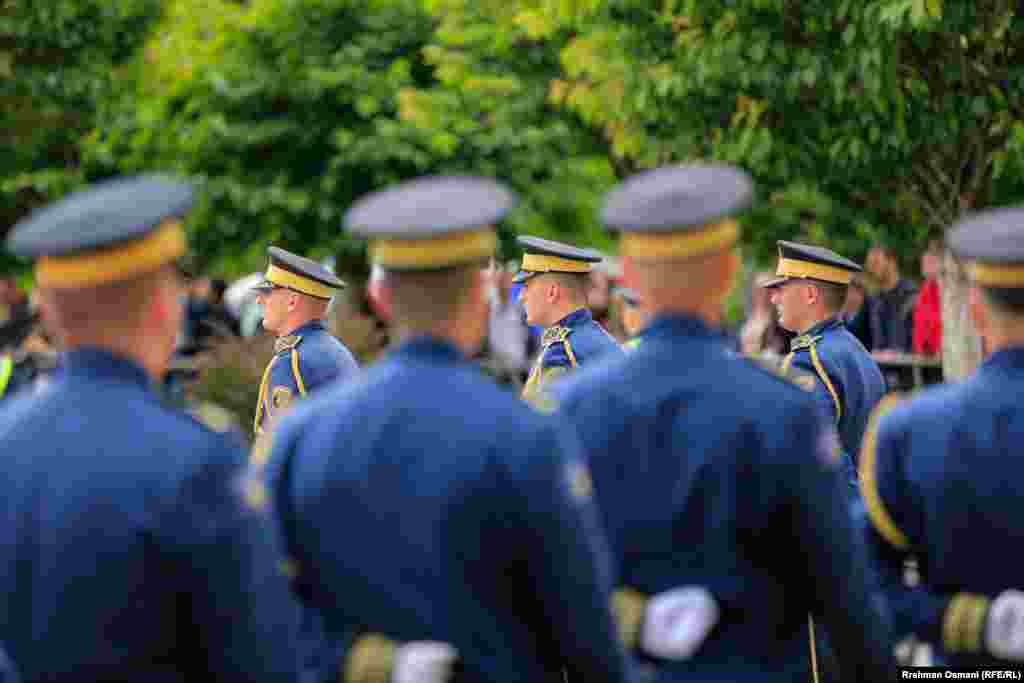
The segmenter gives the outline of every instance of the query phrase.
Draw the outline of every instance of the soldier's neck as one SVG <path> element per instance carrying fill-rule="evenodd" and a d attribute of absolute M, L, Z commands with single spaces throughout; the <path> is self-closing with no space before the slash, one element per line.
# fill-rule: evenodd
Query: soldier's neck
<path fill-rule="evenodd" d="M 825 310 L 812 311 L 810 319 L 800 326 L 796 331 L 797 334 L 805 334 L 814 328 L 834 318 L 839 313 Z"/>
<path fill-rule="evenodd" d="M 62 346 L 67 352 L 85 348 L 96 348 L 132 361 L 143 369 L 152 382 L 157 382 L 163 379 L 169 365 L 171 352 L 170 345 L 154 344 L 151 339 L 146 343 L 139 343 L 139 339 L 133 336 L 106 338 L 89 335 L 64 334 L 62 338 Z"/>
<path fill-rule="evenodd" d="M 464 356 L 471 357 L 476 355 L 480 350 L 482 343 L 482 335 L 475 329 L 479 326 L 459 324 L 449 321 L 442 321 L 435 325 L 425 327 L 404 325 L 396 322 L 394 329 L 395 337 L 399 343 L 403 344 L 418 338 L 429 337 L 450 344 L 458 349 Z"/>
<path fill-rule="evenodd" d="M 291 335 L 300 328 L 312 322 L 323 322 L 322 318 L 315 316 L 304 316 L 298 318 L 290 319 L 284 324 L 282 326 L 282 332 L 276 335 L 279 338 Z"/>
<path fill-rule="evenodd" d="M 565 303 L 552 309 L 551 314 L 550 323 L 544 327 L 552 327 L 570 315 L 587 307 L 581 303 Z"/>

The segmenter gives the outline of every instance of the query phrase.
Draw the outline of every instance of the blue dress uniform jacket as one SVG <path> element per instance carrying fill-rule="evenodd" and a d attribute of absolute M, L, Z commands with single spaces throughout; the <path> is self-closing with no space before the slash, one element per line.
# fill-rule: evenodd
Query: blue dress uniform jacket
<path fill-rule="evenodd" d="M 616 565 L 618 585 L 649 595 L 680 586 L 698 585 L 708 588 L 722 607 L 719 623 L 690 661 L 657 663 L 654 681 L 810 681 L 808 613 L 827 626 L 842 659 L 844 680 L 886 681 L 888 626 L 869 593 L 865 550 L 850 522 L 838 460 L 834 448 L 835 437 L 809 394 L 727 348 L 724 338 L 693 317 L 659 317 L 644 332 L 642 345 L 627 356 L 579 373 L 556 389 L 560 415 L 577 428 L 592 472 L 597 504 Z"/>
<path fill-rule="evenodd" d="M 16 669 L 13 664 L 7 656 L 3 648 L 0 648 L 0 683 L 18 683 L 19 680 Z"/>
<path fill-rule="evenodd" d="M 275 344 L 275 354 L 265 371 L 261 385 L 254 430 L 260 434 L 269 420 L 282 411 L 295 399 L 316 391 L 334 381 L 351 377 L 359 370 L 358 365 L 351 353 L 339 340 L 329 333 L 321 321 L 313 321 L 299 327 L 290 334 L 278 339 Z"/>
<path fill-rule="evenodd" d="M 82 349 L 67 353 L 62 367 L 43 390 L 14 397 L 0 411 L 0 448 L 4 461 L 0 487 L 0 638 L 25 681 L 62 680 L 129 681 L 293 681 L 296 674 L 295 641 L 299 609 L 278 569 L 281 558 L 269 520 L 257 509 L 267 501 L 261 481 L 244 476 L 244 452 L 236 440 L 209 430 L 188 416 L 167 408 L 159 401 L 141 367 L 101 350 Z"/>
<path fill-rule="evenodd" d="M 321 614 L 329 635 L 342 638 L 365 632 L 381 633 L 397 641 L 436 640 L 449 642 L 460 652 L 461 681 L 560 681 L 562 665 L 588 682 L 627 680 L 627 661 L 618 644 L 608 605 L 607 554 L 589 502 L 589 479 L 571 442 L 550 422 L 489 382 L 450 344 L 424 337 L 404 344 L 358 379 L 305 402 L 276 426 L 267 468 L 272 494 L 295 566 L 299 591 Z"/>
<path fill-rule="evenodd" d="M 980 653 L 987 601 L 1006 589 L 1024 587 L 1020 573 L 1013 562 L 992 561 L 995 552 L 1019 546 L 1024 540 L 1021 512 L 1024 508 L 1024 494 L 1017 480 L 1022 470 L 1020 447 L 1024 440 L 1024 408 L 1019 397 L 1024 386 L 1024 347 L 994 353 L 963 383 L 924 390 L 908 403 L 888 399 L 867 434 L 861 459 L 861 487 L 870 523 L 869 536 L 880 560 L 881 573 L 892 596 L 896 625 L 900 635 L 911 632 L 939 646 L 939 656 L 958 667 L 993 661 L 993 656 Z M 917 557 L 921 588 L 909 590 L 902 585 L 903 559 Z"/>
<path fill-rule="evenodd" d="M 595 359 L 607 353 L 622 353 L 622 348 L 612 336 L 608 333 L 594 320 L 589 309 L 583 308 L 570 314 L 551 327 L 546 329 L 542 337 L 540 352 L 527 380 L 523 393 L 524 398 L 530 399 L 541 395 L 550 382 L 563 374 L 590 363 Z"/>
<path fill-rule="evenodd" d="M 795 338 L 791 343 L 791 352 L 783 361 L 783 369 L 797 368 L 805 373 L 808 383 L 813 377 L 813 392 L 820 406 L 836 426 L 851 482 L 856 482 L 856 461 L 870 413 L 886 393 L 885 381 L 880 369 L 857 338 L 847 330 L 844 323 L 839 318 L 831 318 L 811 328 L 808 332 Z"/>

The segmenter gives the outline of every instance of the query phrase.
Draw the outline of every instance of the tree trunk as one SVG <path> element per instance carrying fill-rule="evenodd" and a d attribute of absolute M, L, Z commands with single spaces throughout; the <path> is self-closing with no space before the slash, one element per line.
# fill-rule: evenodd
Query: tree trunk
<path fill-rule="evenodd" d="M 942 304 L 942 353 L 944 381 L 949 382 L 959 381 L 969 375 L 981 361 L 982 355 L 981 342 L 967 313 L 967 298 L 968 282 L 963 266 L 948 250 L 945 255 L 940 285 Z"/>

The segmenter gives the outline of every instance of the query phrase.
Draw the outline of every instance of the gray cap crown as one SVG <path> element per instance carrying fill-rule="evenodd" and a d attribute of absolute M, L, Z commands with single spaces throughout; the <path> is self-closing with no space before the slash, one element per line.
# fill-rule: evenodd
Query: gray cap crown
<path fill-rule="evenodd" d="M 364 237 L 395 237 L 409 239 L 426 238 L 493 225 L 501 220 L 516 204 L 516 195 L 501 183 L 487 178 L 471 176 L 432 176 L 417 179 L 367 195 L 354 203 L 344 216 L 344 224 L 353 235 Z"/>
<path fill-rule="evenodd" d="M 104 181 L 73 193 L 54 203 L 35 211 L 13 227 L 7 240 L 7 248 L 16 256 L 30 258 L 45 256 L 60 256 L 107 247 L 142 238 L 165 220 L 182 216 L 191 208 L 194 198 L 192 187 L 187 183 L 164 176 L 145 175 Z"/>
<path fill-rule="evenodd" d="M 606 198 L 601 213 L 601 221 L 612 230 L 643 232 L 660 232 L 677 231 L 689 227 L 695 230 L 705 225 L 736 214 L 748 208 L 753 200 L 754 184 L 749 175 L 740 169 L 722 164 L 688 164 L 653 169 L 631 177 L 612 190 Z"/>

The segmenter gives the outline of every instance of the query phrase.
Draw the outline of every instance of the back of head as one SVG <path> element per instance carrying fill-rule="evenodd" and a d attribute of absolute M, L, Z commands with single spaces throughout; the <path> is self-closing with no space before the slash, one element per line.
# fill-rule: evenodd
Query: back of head
<path fill-rule="evenodd" d="M 56 334 L 63 339 L 82 339 L 97 343 L 108 337 L 133 337 L 145 331 L 145 322 L 151 307 L 157 299 L 176 299 L 179 291 L 172 270 L 164 269 L 140 275 L 124 280 L 75 289 L 63 288 L 43 288 L 40 293 L 40 303 L 43 308 L 45 318 Z"/>
<path fill-rule="evenodd" d="M 35 259 L 35 276 L 44 317 L 70 349 L 80 345 L 99 346 L 136 359 L 151 373 L 161 373 L 172 351 L 181 319 L 178 284 L 173 264 L 186 253 L 185 234 L 180 219 L 192 205 L 193 193 L 189 184 L 158 176 L 138 176 L 99 183 L 41 209 L 14 226 L 8 238 L 8 248 L 17 256 Z"/>
<path fill-rule="evenodd" d="M 488 299 L 484 292 L 482 270 L 495 253 L 497 242 L 494 226 L 515 204 L 515 195 L 503 185 L 487 178 L 467 176 L 435 176 L 412 180 L 361 198 L 346 212 L 345 223 L 350 233 L 367 239 L 370 262 L 382 275 L 383 288 L 387 291 L 392 321 L 401 336 L 429 335 L 449 340 L 465 351 L 476 351 L 486 330 Z"/>
<path fill-rule="evenodd" d="M 652 311 L 680 310 L 695 313 L 716 322 L 720 318 L 722 301 L 731 289 L 738 265 L 734 247 L 739 237 L 739 226 L 734 218 L 749 206 L 753 198 L 753 182 L 747 174 L 735 167 L 717 164 L 690 164 L 662 168 L 642 173 L 628 179 L 609 194 L 602 211 L 602 221 L 611 229 L 621 233 L 620 247 L 626 283 L 636 289 Z"/>
<path fill-rule="evenodd" d="M 392 271 L 385 276 L 385 284 L 390 294 L 392 321 L 395 325 L 414 330 L 428 330 L 439 324 L 456 322 L 460 308 L 479 282 L 483 262 L 429 271 Z"/>
<path fill-rule="evenodd" d="M 946 240 L 950 250 L 967 263 L 967 273 L 973 285 L 983 296 L 984 303 L 999 318 L 1011 324 L 1024 323 L 1024 228 L 1024 208 L 1002 208 L 983 212 L 961 221 L 952 227 Z"/>

